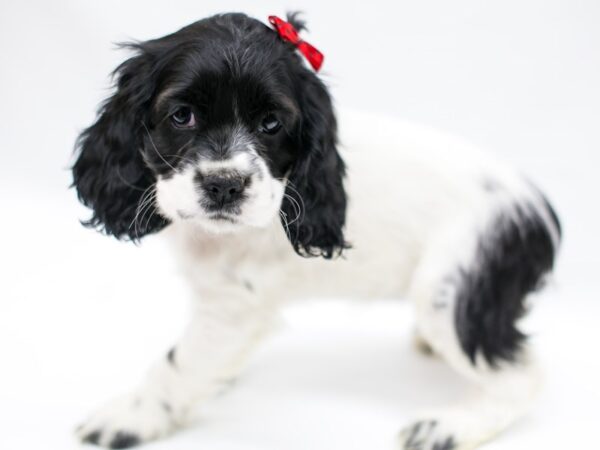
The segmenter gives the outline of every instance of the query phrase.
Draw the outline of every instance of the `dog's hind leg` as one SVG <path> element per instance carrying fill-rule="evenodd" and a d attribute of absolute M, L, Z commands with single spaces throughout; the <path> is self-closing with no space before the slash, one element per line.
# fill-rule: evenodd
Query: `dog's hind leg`
<path fill-rule="evenodd" d="M 454 407 L 441 408 L 421 415 L 401 432 L 401 447 L 406 450 L 459 450 L 472 449 L 502 431 L 527 412 L 539 388 L 539 373 L 524 334 L 517 327 L 517 321 L 525 313 L 525 297 L 538 286 L 545 273 L 551 269 L 559 235 L 558 224 L 547 203 L 515 203 L 509 206 L 505 205 L 496 214 L 458 219 L 432 240 L 415 273 L 409 295 L 416 305 L 417 331 L 430 347 L 456 371 L 471 381 L 475 390 L 473 397 Z"/>

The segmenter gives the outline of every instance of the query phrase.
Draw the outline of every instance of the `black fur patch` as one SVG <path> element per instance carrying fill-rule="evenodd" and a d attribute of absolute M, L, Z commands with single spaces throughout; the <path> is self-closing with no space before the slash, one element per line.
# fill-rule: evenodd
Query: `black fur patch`
<path fill-rule="evenodd" d="M 521 204 L 499 216 L 479 242 L 474 267 L 461 270 L 455 314 L 455 323 L 461 347 L 474 364 L 478 354 L 482 355 L 490 365 L 495 366 L 499 360 L 514 361 L 526 337 L 516 326 L 516 321 L 526 313 L 524 302 L 526 295 L 539 287 L 543 277 L 553 266 L 555 251 L 551 233 L 539 212 L 530 204 Z M 554 212 L 546 201 L 549 216 L 554 220 L 556 230 L 560 235 L 560 226 Z"/>
<path fill-rule="evenodd" d="M 330 259 L 340 255 L 350 245 L 345 241 L 343 230 L 345 224 L 347 200 L 343 182 L 345 174 L 345 165 L 337 151 L 337 124 L 328 92 L 322 82 L 311 73 L 301 74 L 303 89 L 300 102 L 303 119 L 301 132 L 296 137 L 299 151 L 296 161 L 289 174 L 285 197 L 282 203 L 281 210 L 285 218 L 282 222 L 295 251 L 302 256 L 309 257 L 320 256 Z"/>
<path fill-rule="evenodd" d="M 101 436 L 101 432 L 99 431 L 94 431 L 84 437 L 83 436 L 82 442 L 87 443 L 93 444 L 94 445 L 99 445 L 100 440 Z"/>
<path fill-rule="evenodd" d="M 134 434 L 128 432 L 120 431 L 114 437 L 109 444 L 110 449 L 123 449 L 133 447 L 140 444 L 140 440 L 138 436 Z"/>
<path fill-rule="evenodd" d="M 455 447 L 454 439 L 452 437 L 448 437 L 445 441 L 435 443 L 433 447 L 433 450 L 453 450 Z"/>
<path fill-rule="evenodd" d="M 404 450 L 452 450 L 456 447 L 454 437 L 450 436 L 444 437 L 432 443 L 431 442 L 438 435 L 438 422 L 435 420 L 431 420 L 427 421 L 419 421 L 406 430 L 406 438 L 403 445 Z"/>
<path fill-rule="evenodd" d="M 167 354 L 167 359 L 170 364 L 175 367 L 176 363 L 175 362 L 175 347 L 174 347 L 170 349 Z"/>

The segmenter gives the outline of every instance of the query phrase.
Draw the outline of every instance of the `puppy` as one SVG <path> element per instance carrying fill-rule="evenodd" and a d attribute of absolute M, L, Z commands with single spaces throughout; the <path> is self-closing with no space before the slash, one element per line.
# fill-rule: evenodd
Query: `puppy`
<path fill-rule="evenodd" d="M 242 14 L 224 14 L 201 20 L 163 38 L 129 45 L 135 54 L 116 69 L 116 91 L 103 105 L 94 124 L 80 135 L 72 176 L 80 200 L 94 212 L 87 224 L 115 237 L 135 241 L 165 228 L 196 296 L 189 326 L 178 343 L 155 365 L 135 392 L 106 404 L 77 430 L 81 440 L 112 448 L 125 448 L 166 436 L 184 422 L 187 412 L 214 394 L 225 381 L 237 376 L 251 350 L 265 333 L 280 303 L 286 298 L 328 294 L 349 297 L 408 297 L 415 305 L 418 340 L 478 387 L 478 396 L 465 403 L 434 410 L 407 425 L 401 435 L 401 447 L 408 450 L 470 449 L 498 433 L 527 411 L 538 387 L 536 364 L 525 337 L 516 324 L 526 309 L 525 299 L 551 270 L 560 240 L 560 225 L 550 205 L 537 189 L 503 165 L 453 139 L 416 126 L 350 115 L 342 117 L 343 156 L 338 152 L 336 118 L 327 89 L 298 53 L 299 47 L 259 21 Z M 292 15 L 287 20 L 298 30 L 304 26 Z"/>

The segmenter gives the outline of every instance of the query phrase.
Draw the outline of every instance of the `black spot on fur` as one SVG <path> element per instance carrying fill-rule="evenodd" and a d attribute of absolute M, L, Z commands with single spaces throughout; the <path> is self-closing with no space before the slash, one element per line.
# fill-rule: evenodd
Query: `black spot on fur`
<path fill-rule="evenodd" d="M 406 443 L 405 448 L 413 448 L 418 445 L 416 438 L 419 432 L 422 425 L 422 422 L 417 422 L 410 431 L 410 433 L 406 441 Z"/>
<path fill-rule="evenodd" d="M 95 445 L 99 445 L 100 438 L 101 436 L 101 432 L 97 430 L 83 437 L 82 441 L 85 443 L 89 443 Z"/>
<path fill-rule="evenodd" d="M 129 432 L 119 431 L 114 437 L 109 444 L 109 447 L 113 449 L 123 449 L 133 447 L 140 444 L 140 438 L 135 434 Z"/>
<path fill-rule="evenodd" d="M 403 447 L 404 450 L 452 450 L 456 447 L 455 439 L 451 436 L 444 438 L 431 444 L 432 438 L 437 431 L 438 422 L 435 420 L 426 420 L 424 421 L 420 421 L 412 425 L 406 432 L 407 435 Z"/>
<path fill-rule="evenodd" d="M 425 443 L 427 438 L 430 433 L 432 433 L 437 426 L 438 422 L 434 420 L 430 420 L 428 421 L 420 421 L 416 423 L 408 430 L 406 432 L 408 435 L 405 440 L 404 447 L 405 450 L 424 450 Z"/>
<path fill-rule="evenodd" d="M 435 443 L 432 450 L 452 450 L 454 449 L 456 445 L 453 438 L 452 437 L 448 437 L 445 441 Z"/>
<path fill-rule="evenodd" d="M 498 217 L 479 242 L 474 266 L 462 271 L 458 289 L 455 316 L 455 322 L 460 343 L 463 350 L 474 364 L 478 353 L 482 355 L 492 367 L 500 360 L 514 361 L 526 337 L 517 327 L 516 322 L 526 313 L 524 301 L 526 295 L 539 287 L 544 275 L 552 269 L 555 253 L 551 232 L 539 212 L 532 204 L 522 204 Z M 554 218 L 556 230 L 560 229 L 556 216 L 547 202 L 548 215 Z"/>
<path fill-rule="evenodd" d="M 174 347 L 170 349 L 167 354 L 167 359 L 169 363 L 173 366 L 175 366 L 176 365 L 175 360 L 175 347 Z"/>

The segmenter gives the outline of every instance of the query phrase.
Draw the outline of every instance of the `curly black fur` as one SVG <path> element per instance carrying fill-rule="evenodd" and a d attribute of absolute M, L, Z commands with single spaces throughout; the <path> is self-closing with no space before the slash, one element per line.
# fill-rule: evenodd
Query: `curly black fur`
<path fill-rule="evenodd" d="M 288 12 L 286 16 L 287 21 L 299 32 L 304 31 L 304 30 L 308 31 L 308 29 L 306 25 L 306 21 L 301 18 L 302 14 L 303 13 L 299 11 L 295 11 L 293 12 Z"/>
<path fill-rule="evenodd" d="M 336 132 L 337 126 L 329 95 L 321 81 L 307 72 L 301 82 L 302 90 L 299 94 L 303 120 L 300 131 L 297 136 L 297 146 L 300 151 L 298 158 L 289 175 L 289 186 L 287 192 L 291 198 L 295 198 L 295 190 L 300 194 L 304 202 L 304 210 L 301 220 L 293 222 L 289 227 L 289 237 L 297 253 L 306 256 L 322 256 L 328 259 L 334 257 L 347 247 L 342 231 L 345 223 L 346 197 L 343 182 L 345 166 L 336 149 L 337 137 Z M 294 217 L 295 207 L 287 196 L 282 205 L 282 210 L 287 217 Z"/>
<path fill-rule="evenodd" d="M 455 322 L 459 340 L 463 350 L 474 364 L 478 353 L 482 355 L 490 365 L 496 366 L 499 360 L 513 361 L 518 355 L 526 336 L 517 328 L 517 322 L 526 312 L 524 302 L 527 294 L 537 289 L 542 283 L 544 275 L 552 269 L 556 250 L 548 225 L 533 204 L 514 205 L 514 210 L 507 211 L 493 222 L 485 238 L 480 240 L 476 256 L 476 265 L 461 273 L 455 313 Z M 552 225 L 560 235 L 560 226 L 557 217 L 549 204 L 545 202 L 548 215 L 554 223 Z"/>
<path fill-rule="evenodd" d="M 88 226 L 97 227 L 118 238 L 127 237 L 135 240 L 146 234 L 158 231 L 168 224 L 164 218 L 154 214 L 134 228 L 133 223 L 144 194 L 148 194 L 156 180 L 155 173 L 143 162 L 142 145 L 142 125 L 153 94 L 154 81 L 151 76 L 152 67 L 150 59 L 146 54 L 140 53 L 119 66 L 115 71 L 117 91 L 101 107 L 97 121 L 80 135 L 77 142 L 78 158 L 73 167 L 73 184 L 77 189 L 79 199 L 93 211 L 92 217 L 83 223 Z"/>

